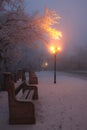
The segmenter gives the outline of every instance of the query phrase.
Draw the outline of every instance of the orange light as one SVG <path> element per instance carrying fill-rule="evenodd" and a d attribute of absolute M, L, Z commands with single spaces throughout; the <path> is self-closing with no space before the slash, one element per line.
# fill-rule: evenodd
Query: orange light
<path fill-rule="evenodd" d="M 60 51 L 61 51 L 61 47 L 58 47 L 57 50 Z"/>
<path fill-rule="evenodd" d="M 42 20 L 41 18 L 42 22 L 39 22 L 39 26 L 45 31 L 46 31 L 51 38 L 55 39 L 59 39 L 62 37 L 62 33 L 59 29 L 58 31 L 56 27 L 53 27 L 53 25 L 60 23 L 57 21 L 61 18 L 60 17 L 56 12 L 57 11 L 52 11 L 47 8 L 46 9 L 43 17 Z"/>
<path fill-rule="evenodd" d="M 60 51 L 61 51 L 61 47 L 57 47 L 51 46 L 50 49 L 50 51 L 54 54 Z"/>
<path fill-rule="evenodd" d="M 55 53 L 55 49 L 53 45 L 52 47 L 51 45 L 50 50 L 52 53 Z"/>

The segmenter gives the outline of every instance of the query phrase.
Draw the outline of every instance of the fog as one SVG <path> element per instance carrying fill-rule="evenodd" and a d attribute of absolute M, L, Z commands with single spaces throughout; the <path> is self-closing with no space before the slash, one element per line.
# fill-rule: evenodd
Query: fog
<path fill-rule="evenodd" d="M 86 39 L 87 30 L 87 1 L 85 0 L 43 0 L 45 1 L 37 0 L 33 1 L 35 0 L 30 1 L 32 0 L 26 0 L 25 6 L 27 11 L 28 12 L 30 13 L 38 11 L 38 13 L 43 13 L 43 12 L 45 8 L 46 7 L 47 7 L 58 12 L 61 17 L 60 23 L 59 26 L 60 31 L 62 31 L 63 35 L 63 36 L 62 40 L 64 49 L 67 48 L 67 49 L 70 48 L 68 49 L 74 48 L 72 47 L 79 45 L 77 46 L 83 45 L 84 47 L 87 43 L 87 37 Z"/>
<path fill-rule="evenodd" d="M 39 14 L 43 14 L 45 8 L 47 7 L 52 10 L 54 10 L 61 16 L 61 20 L 60 18 L 58 29 L 62 32 L 63 36 L 61 40 L 62 47 L 62 51 L 59 55 L 58 53 L 58 63 L 61 69 L 61 65 L 63 69 L 65 65 L 66 67 L 64 68 L 69 68 L 69 67 L 77 69 L 81 69 L 81 66 L 84 70 L 86 68 L 87 64 L 85 58 L 86 60 L 87 50 L 87 35 L 86 37 L 87 31 L 87 1 L 85 0 L 42 0 L 44 1 L 38 0 L 26 0 L 25 3 L 25 8 L 27 12 L 33 14 L 31 13 L 38 12 Z M 50 64 L 53 62 L 52 59 L 53 58 L 51 54 L 50 55 L 48 51 L 45 47 L 42 52 L 42 49 L 39 53 L 39 54 L 42 58 L 42 54 L 44 57 L 48 57 L 51 62 Z M 43 49 L 43 44 L 42 47 Z M 40 48 L 41 50 L 41 45 Z M 38 50 L 39 52 L 39 49 Z"/>
<path fill-rule="evenodd" d="M 61 42 L 62 50 L 57 56 L 57 70 L 62 70 L 66 71 L 79 70 L 84 71 L 82 70 L 87 70 L 87 62 L 86 58 L 87 54 L 87 11 L 87 1 L 85 0 L 25 0 L 25 8 L 26 12 L 32 15 L 33 13 L 37 12 L 41 15 L 42 15 L 46 7 L 47 7 L 52 10 L 54 10 L 58 13 L 61 18 L 57 27 L 61 32 L 62 32 L 63 36 L 59 42 Z M 1 50 L 0 57 L 1 55 L 0 67 L 0 78 L 1 76 L 0 82 L 2 82 L 2 72 L 6 70 L 9 71 L 15 71 L 19 68 L 23 68 L 25 71 L 29 71 L 29 69 L 38 70 L 53 70 L 54 68 L 54 55 L 49 52 L 47 48 L 47 47 L 40 43 L 36 43 L 36 47 L 38 44 L 38 47 L 32 48 L 31 49 L 29 45 L 25 46 L 27 45 L 22 46 L 21 44 L 19 48 L 19 45 L 17 49 L 17 53 L 18 54 L 14 53 L 15 51 L 16 53 L 15 48 L 13 53 L 10 51 L 12 54 L 9 58 L 6 59 L 2 53 L 2 51 Z M 44 66 L 45 61 L 46 62 L 48 62 L 48 66 Z M 0 15 L 4 16 L 3 15 L 4 12 L 0 12 Z M 1 22 L 3 22 L 3 20 L 1 16 L 0 17 Z M 7 57 L 6 54 L 5 57 Z M 2 42 L 1 45 L 2 47 Z"/>

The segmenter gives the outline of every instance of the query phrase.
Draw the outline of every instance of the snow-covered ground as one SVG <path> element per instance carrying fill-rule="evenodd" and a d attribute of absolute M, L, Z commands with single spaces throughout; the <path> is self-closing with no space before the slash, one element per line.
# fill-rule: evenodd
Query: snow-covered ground
<path fill-rule="evenodd" d="M 34 125 L 9 125 L 8 120 L 9 116 L 8 109 L 8 100 L 7 93 L 5 92 L 0 92 L 0 130 L 87 130 L 87 81 L 85 78 L 83 79 L 80 78 L 76 76 L 77 77 L 75 77 L 70 74 L 58 72 L 57 75 L 57 82 L 55 85 L 53 82 L 53 72 L 37 72 L 37 74 L 39 81 L 38 87 L 39 97 L 38 101 L 35 101 L 36 113 L 36 124 Z"/>

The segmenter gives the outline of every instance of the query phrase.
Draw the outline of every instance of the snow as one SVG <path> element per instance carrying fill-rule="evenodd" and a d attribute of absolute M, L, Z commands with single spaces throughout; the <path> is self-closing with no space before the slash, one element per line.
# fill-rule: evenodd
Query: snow
<path fill-rule="evenodd" d="M 24 130 L 87 130 L 87 82 L 86 78 L 82 78 L 77 76 L 73 77 L 75 76 L 72 74 L 65 73 L 61 72 L 57 72 L 57 82 L 55 85 L 53 82 L 53 72 L 48 72 L 42 71 L 36 73 L 38 77 L 39 81 L 38 87 L 39 99 L 36 101 L 34 101 L 35 105 L 36 115 L 36 124 L 32 125 L 9 125 L 8 121 L 9 117 L 8 108 L 8 97 L 7 92 L 0 92 L 0 130 Z"/>

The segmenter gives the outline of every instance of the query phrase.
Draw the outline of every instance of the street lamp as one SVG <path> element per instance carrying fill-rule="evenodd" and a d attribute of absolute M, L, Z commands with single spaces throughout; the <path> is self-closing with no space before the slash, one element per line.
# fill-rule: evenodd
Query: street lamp
<path fill-rule="evenodd" d="M 56 58 L 59 51 L 61 51 L 61 48 L 60 47 L 56 47 L 52 46 L 51 45 L 50 50 L 54 55 L 54 83 L 56 83 Z"/>

